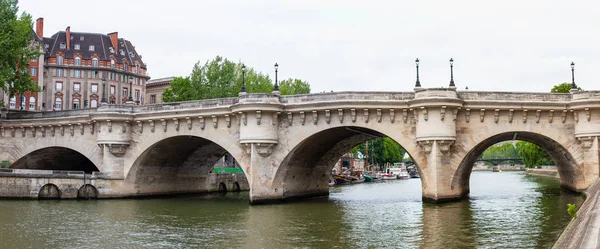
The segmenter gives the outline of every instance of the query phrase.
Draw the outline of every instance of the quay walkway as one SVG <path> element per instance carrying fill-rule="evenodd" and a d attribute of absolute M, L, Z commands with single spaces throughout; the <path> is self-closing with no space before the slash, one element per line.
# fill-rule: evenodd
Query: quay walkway
<path fill-rule="evenodd" d="M 593 249 L 600 248 L 600 180 L 598 180 L 585 191 L 586 199 L 582 206 L 577 210 L 577 218 L 573 219 L 563 232 L 553 247 L 557 249 L 569 248 Z M 564 207 L 566 212 L 567 207 Z"/>

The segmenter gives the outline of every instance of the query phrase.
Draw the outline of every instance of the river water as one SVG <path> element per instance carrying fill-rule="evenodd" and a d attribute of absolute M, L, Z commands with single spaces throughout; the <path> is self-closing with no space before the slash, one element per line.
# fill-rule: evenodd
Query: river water
<path fill-rule="evenodd" d="M 330 197 L 278 205 L 249 206 L 247 192 L 208 196 L 155 199 L 101 200 L 93 201 L 42 201 L 6 200 L 0 201 L 0 242 L 3 248 L 181 248 L 198 247 L 221 248 L 549 248 L 570 219 L 567 213 L 567 203 L 582 204 L 583 197 L 560 190 L 558 180 L 544 177 L 527 176 L 520 172 L 474 172 L 471 177 L 471 194 L 468 200 L 440 205 L 422 203 L 420 181 L 416 179 L 338 186 L 332 187 Z"/>

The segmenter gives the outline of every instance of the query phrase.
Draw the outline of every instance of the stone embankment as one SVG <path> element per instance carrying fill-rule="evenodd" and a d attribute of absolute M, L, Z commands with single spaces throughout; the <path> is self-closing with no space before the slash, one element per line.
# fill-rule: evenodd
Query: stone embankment
<path fill-rule="evenodd" d="M 544 176 L 549 177 L 559 178 L 559 176 L 557 168 L 554 166 L 542 166 L 541 168 L 527 169 L 525 173 L 528 175 L 540 176 Z"/>
<path fill-rule="evenodd" d="M 553 247 L 559 249 L 568 248 L 572 249 L 583 248 L 600 248 L 599 240 L 600 230 L 600 204 L 599 200 L 600 196 L 600 180 L 598 180 L 588 188 L 585 192 L 586 199 L 582 206 L 577 211 L 577 218 L 573 219 L 565 229 Z M 564 208 L 566 213 L 567 206 L 565 206 Z"/>

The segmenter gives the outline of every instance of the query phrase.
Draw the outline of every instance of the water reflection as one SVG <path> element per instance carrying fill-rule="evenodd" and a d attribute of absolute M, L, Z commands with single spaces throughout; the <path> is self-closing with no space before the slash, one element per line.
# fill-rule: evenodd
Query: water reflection
<path fill-rule="evenodd" d="M 471 180 L 471 198 L 465 201 L 440 205 L 425 204 L 421 202 L 421 184 L 419 180 L 394 181 L 384 183 L 362 184 L 332 187 L 331 197 L 281 205 L 249 206 L 247 192 L 210 196 L 160 199 L 78 201 L 0 201 L 0 237 L 3 247 L 12 248 L 131 248 L 146 247 L 161 248 L 200 247 L 223 248 L 395 248 L 548 248 L 570 218 L 566 212 L 566 203 L 582 204 L 582 197 L 561 191 L 557 179 L 524 176 L 522 173 L 473 173 Z"/>

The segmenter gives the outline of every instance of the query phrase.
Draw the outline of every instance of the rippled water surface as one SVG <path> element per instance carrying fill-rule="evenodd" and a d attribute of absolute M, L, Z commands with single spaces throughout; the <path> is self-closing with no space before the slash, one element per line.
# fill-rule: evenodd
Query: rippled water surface
<path fill-rule="evenodd" d="M 474 172 L 471 177 L 471 194 L 469 200 L 439 205 L 422 203 L 420 181 L 416 179 L 331 187 L 331 197 L 279 205 L 249 206 L 247 192 L 217 196 L 153 199 L 81 201 L 0 201 L 0 240 L 3 248 L 126 248 L 149 247 L 156 248 L 173 247 L 177 248 L 198 247 L 223 248 L 418 248 L 549 248 L 570 218 L 566 211 L 566 203 L 582 204 L 583 198 L 560 190 L 558 180 L 550 178 L 527 176 L 520 172 L 508 173 Z"/>

